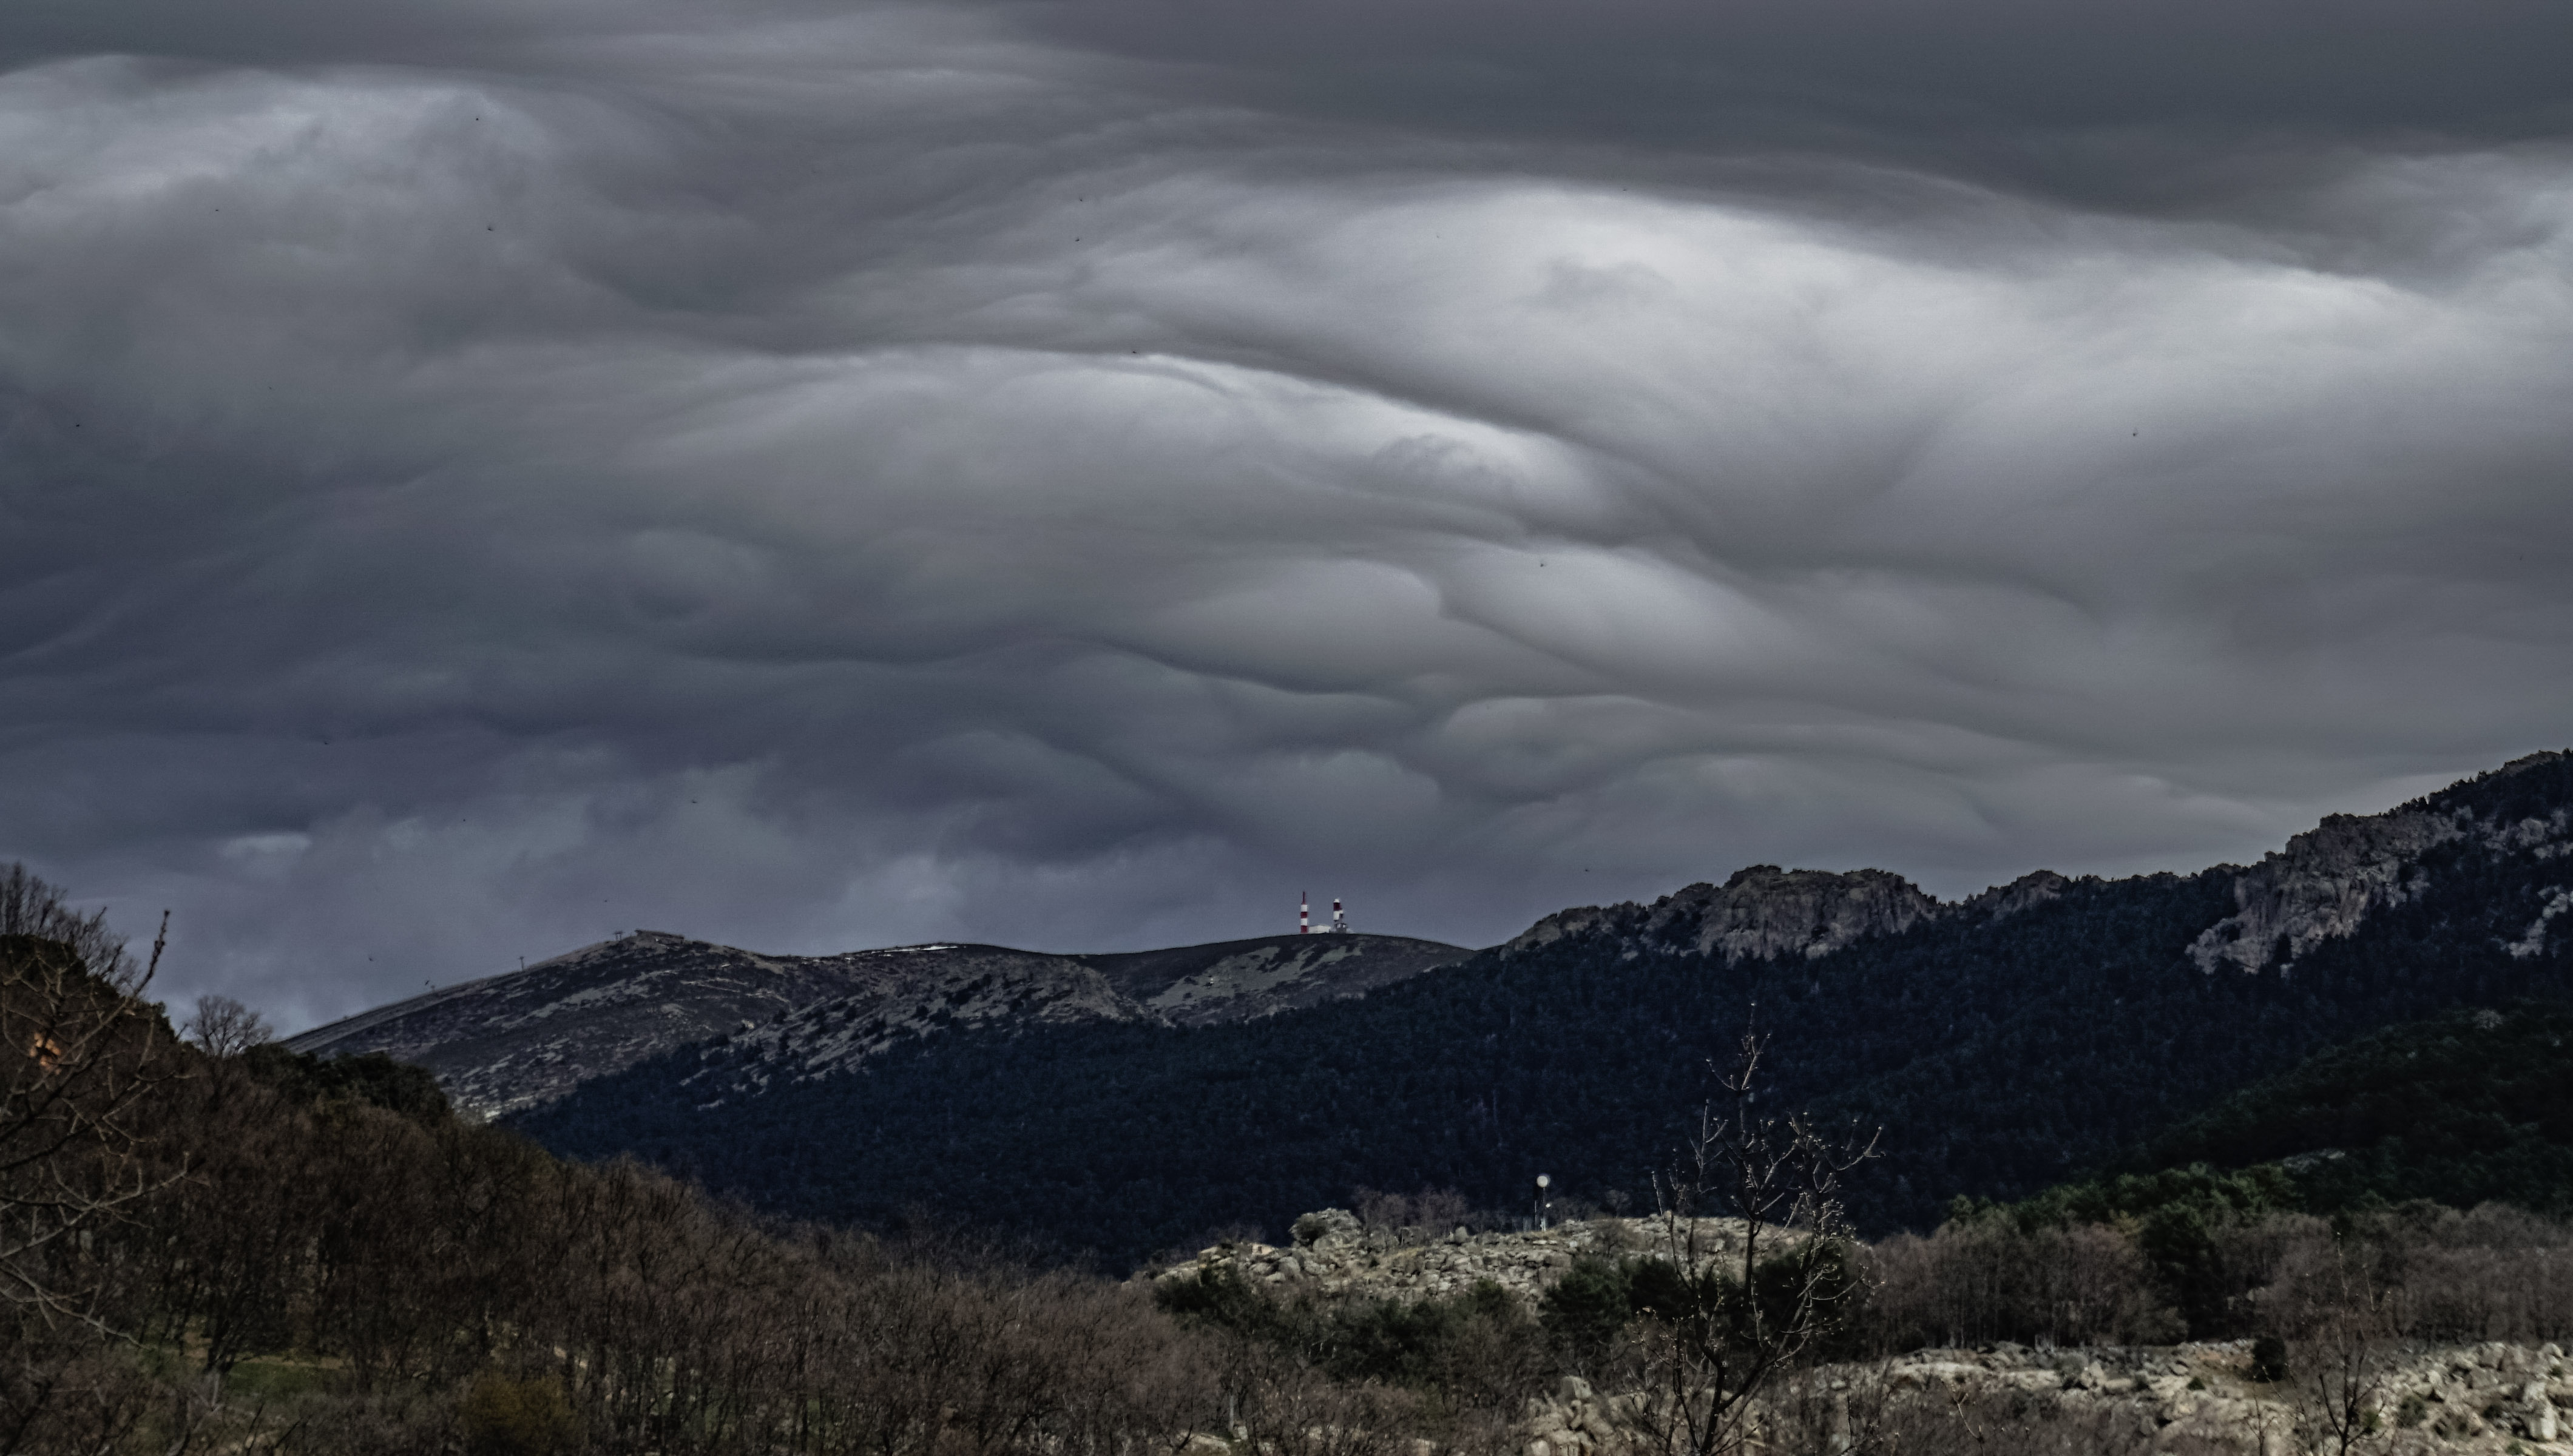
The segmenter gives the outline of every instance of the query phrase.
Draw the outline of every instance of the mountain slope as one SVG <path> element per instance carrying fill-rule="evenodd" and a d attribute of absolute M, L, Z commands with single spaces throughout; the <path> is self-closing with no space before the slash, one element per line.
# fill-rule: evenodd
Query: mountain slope
<path fill-rule="evenodd" d="M 829 1076 L 701 1111 L 693 1057 L 642 1065 L 519 1122 L 542 1142 L 584 1156 L 631 1150 L 782 1211 L 839 1220 L 884 1219 L 913 1204 L 1130 1258 L 1238 1219 L 1271 1222 L 1347 1197 L 1351 1187 L 1454 1186 L 1485 1205 L 1515 1206 L 1538 1170 L 1571 1195 L 1644 1197 L 1708 1085 L 1705 1070 L 1753 1017 L 1773 1037 L 1770 1104 L 1886 1125 L 1888 1154 L 1852 1190 L 1870 1227 L 1929 1223 L 1955 1192 L 2016 1196 L 2102 1162 L 2323 1045 L 2448 1007 L 2567 992 L 2566 917 L 2548 915 L 2573 879 L 2564 852 L 2573 763 L 2543 754 L 2377 818 L 2436 818 L 2450 829 L 2381 855 L 2376 840 L 2328 825 L 2257 866 L 2110 881 L 2036 875 L 1958 905 L 1921 904 L 1896 877 L 1757 870 L 1656 903 L 1569 912 L 1510 945 L 1369 996 L 1239 1024 L 1196 1028 L 1094 1024 L 923 1043 Z M 2298 888 L 2258 930 L 2290 946 L 2285 962 L 2200 964 L 2205 938 L 2293 877 Z"/>
<path fill-rule="evenodd" d="M 1176 1026 L 1199 1026 L 1255 1019 L 1371 991 L 1428 970 L 1462 960 L 1471 953 L 1437 942 L 1383 935 L 1332 933 L 1283 935 L 1165 951 L 1071 957 L 1101 973 L 1113 987 Z"/>
<path fill-rule="evenodd" d="M 487 1117 L 526 1109 L 563 1095 L 583 1081 L 713 1040 L 725 1041 L 725 1074 L 703 1084 L 706 1096 L 820 1076 L 921 1036 L 1002 1026 L 1035 1027 L 1088 1021 L 1199 1025 L 1259 1017 L 1372 990 L 1469 955 L 1461 948 L 1407 938 L 1354 934 L 1285 936 L 1145 953 L 1061 956 L 966 944 L 904 947 L 820 957 L 766 956 L 658 932 L 637 932 L 514 972 L 429 993 L 301 1034 L 286 1043 L 295 1052 L 335 1055 L 382 1051 L 434 1072 L 460 1111 Z"/>
<path fill-rule="evenodd" d="M 861 986 L 876 969 L 861 959 L 769 957 L 658 932 L 639 932 L 579 949 L 516 972 L 440 989 L 300 1034 L 285 1043 L 292 1051 L 330 1056 L 380 1051 L 434 1072 L 459 1110 L 486 1116 L 530 1106 L 562 1094 L 582 1080 Z"/>
<path fill-rule="evenodd" d="M 937 1033 L 988 1030 L 1015 1032 L 1087 1022 L 1201 1027 L 1253 1020 L 1378 989 L 1466 956 L 1459 948 L 1406 938 L 1342 933 L 1282 936 L 1152 952 L 1054 957 L 979 947 L 935 947 L 869 954 L 875 957 L 914 956 L 902 978 L 823 999 L 757 1026 L 745 1026 L 697 1050 L 699 1067 L 680 1083 L 708 1102 L 833 1076 L 869 1058 Z"/>
<path fill-rule="evenodd" d="M 2461 1008 L 2432 1019 L 2387 1028 L 2316 1054 L 2288 1072 L 2246 1088 L 2156 1138 L 2132 1161 L 2140 1168 L 2204 1162 L 2223 1168 L 2278 1161 L 2291 1171 L 2308 1206 L 2324 1212 L 2370 1196 L 2394 1202 L 2420 1197 L 2464 1207 L 2493 1199 L 2560 1214 L 2573 1204 L 2573 1005 L 2522 1003 L 2503 1008 Z"/>

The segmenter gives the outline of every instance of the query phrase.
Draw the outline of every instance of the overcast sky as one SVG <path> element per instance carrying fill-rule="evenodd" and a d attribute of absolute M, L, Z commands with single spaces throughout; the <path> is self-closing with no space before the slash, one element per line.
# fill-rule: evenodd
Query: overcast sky
<path fill-rule="evenodd" d="M 2113 874 L 2253 858 L 2328 811 L 2372 811 L 2573 732 L 2573 4 L 2011 0 L 1123 0 L 917 7 L 780 0 L 14 0 L 0 16 L 0 847 L 140 934 L 174 912 L 167 995 L 230 991 L 294 1027 L 642 926 L 783 952 L 966 938 L 1058 951 L 1179 944 L 1289 929 L 1297 890 L 1347 897 L 1357 927 L 1485 945 L 1564 905 L 1653 895 L 1751 863 L 1894 869 L 1949 897 L 2041 867 Z"/>

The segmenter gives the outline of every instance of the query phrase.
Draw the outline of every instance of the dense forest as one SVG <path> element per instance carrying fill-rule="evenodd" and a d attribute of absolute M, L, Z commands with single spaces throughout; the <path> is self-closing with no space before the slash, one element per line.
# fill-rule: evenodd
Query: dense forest
<path fill-rule="evenodd" d="M 2573 1064 L 2564 1050 L 2573 1038 L 2573 1006 L 2525 1003 L 2499 1008 L 2460 1009 L 2426 1021 L 2387 1028 L 2317 1055 L 2286 1074 L 2255 1084 L 2154 1139 L 2127 1160 L 2134 1167 L 2210 1163 L 2224 1168 L 2285 1162 L 2300 1207 L 2319 1212 L 2424 1198 L 2463 1206 L 2494 1200 L 2552 1213 L 2573 1212 Z"/>
<path fill-rule="evenodd" d="M 1707 1087 L 1707 1061 L 1752 1024 L 1775 1038 L 1776 1101 L 1886 1131 L 1880 1174 L 1850 1196 L 1863 1229 L 1931 1228 L 1959 1193 L 2013 1199 L 2103 1166 L 2325 1046 L 2446 1009 L 2565 997 L 2571 972 L 2560 935 L 2534 956 L 2507 951 L 2566 874 L 2559 864 L 2459 840 L 2429 850 L 2421 862 L 2422 894 L 2373 912 L 2358 934 L 2314 947 L 2287 972 L 2201 974 L 2184 954 L 2192 937 L 2233 910 L 2231 871 L 2071 882 L 2059 898 L 2015 914 L 1961 913 L 1810 961 L 1721 963 L 1592 933 L 1518 953 L 1492 952 L 1368 996 L 1241 1026 L 1189 1030 L 1119 1025 L 936 1039 L 844 1075 L 702 1108 L 678 1081 L 719 1051 L 695 1048 L 599 1081 L 513 1124 L 572 1157 L 632 1154 L 779 1213 L 887 1228 L 915 1209 L 975 1222 L 1125 1265 L 1246 1222 L 1276 1236 L 1298 1211 L 1348 1199 L 1353 1188 L 1448 1187 L 1491 1209 L 1525 1209 L 1535 1173 L 1593 1204 L 1642 1207 Z M 2468 782 L 2426 802 L 2511 820 L 2573 803 L 2573 768 L 2559 762 Z"/>

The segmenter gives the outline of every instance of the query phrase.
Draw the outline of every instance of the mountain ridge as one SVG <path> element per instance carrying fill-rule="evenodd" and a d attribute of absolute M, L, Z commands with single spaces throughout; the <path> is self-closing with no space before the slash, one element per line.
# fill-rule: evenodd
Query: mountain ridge
<path fill-rule="evenodd" d="M 637 931 L 510 972 L 433 990 L 287 1038 L 288 1050 L 323 1055 L 381 1052 L 429 1069 L 462 1112 L 487 1117 L 523 1111 L 562 1096 L 583 1082 L 686 1048 L 719 1043 L 736 1071 L 731 1089 L 829 1074 L 908 1040 L 952 1031 L 1090 1021 L 1196 1025 L 1264 1016 L 1369 991 L 1472 954 L 1465 949 L 1413 938 L 1350 933 L 1277 936 L 1147 952 L 1062 955 L 956 943 L 873 949 L 822 956 L 770 956 L 656 931 Z"/>
<path fill-rule="evenodd" d="M 1511 1207 L 1539 1170 L 1566 1196 L 1644 1198 L 1708 1089 L 1706 1071 L 1750 1025 L 1772 1036 L 1770 1104 L 1886 1129 L 1888 1154 L 1851 1197 L 1864 1222 L 1881 1229 L 1932 1222 L 1955 1192 L 2006 1197 L 2063 1181 L 2331 1042 L 2459 1005 L 2573 996 L 2565 900 L 2573 763 L 2553 752 L 2517 761 L 2393 811 L 2477 828 L 2427 837 L 2391 873 L 2344 829 L 2282 848 L 2278 862 L 2109 880 L 2039 872 L 1943 907 L 1888 873 L 1753 870 L 1659 902 L 1561 911 L 1509 944 L 1353 1001 L 1200 1029 L 1094 1024 L 920 1043 L 850 1071 L 701 1110 L 684 1058 L 634 1068 L 518 1123 L 532 1136 L 574 1156 L 634 1152 L 786 1214 L 866 1223 L 915 1204 L 1127 1258 L 1236 1220 L 1277 1220 L 1374 1188 L 1454 1187 L 1484 1206 Z M 2287 963 L 2202 969 L 2191 948 L 2280 880 L 2279 863 L 2314 882 L 2276 923 L 2305 944 Z M 1743 892 L 1763 885 L 1777 898 L 1744 913 Z"/>

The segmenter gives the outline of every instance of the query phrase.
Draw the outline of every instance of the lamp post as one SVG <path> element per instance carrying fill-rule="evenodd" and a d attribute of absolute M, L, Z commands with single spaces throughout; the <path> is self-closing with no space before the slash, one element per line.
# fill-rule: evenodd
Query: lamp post
<path fill-rule="evenodd" d="M 1535 1179 L 1536 1192 L 1532 1202 L 1532 1211 L 1540 1231 L 1547 1227 L 1547 1214 L 1550 1210 L 1550 1203 L 1545 1194 L 1550 1185 L 1550 1176 L 1541 1172 Z"/>

